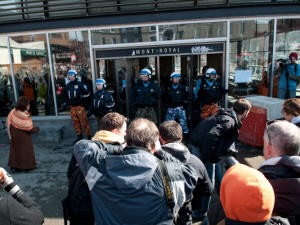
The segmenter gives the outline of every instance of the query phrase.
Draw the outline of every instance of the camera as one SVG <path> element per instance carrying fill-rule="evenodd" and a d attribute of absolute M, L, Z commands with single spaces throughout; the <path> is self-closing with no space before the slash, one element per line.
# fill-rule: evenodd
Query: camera
<path fill-rule="evenodd" d="M 286 66 L 291 63 L 289 58 L 284 58 L 286 59 L 278 59 L 277 62 L 278 62 L 280 67 L 282 67 Z"/>

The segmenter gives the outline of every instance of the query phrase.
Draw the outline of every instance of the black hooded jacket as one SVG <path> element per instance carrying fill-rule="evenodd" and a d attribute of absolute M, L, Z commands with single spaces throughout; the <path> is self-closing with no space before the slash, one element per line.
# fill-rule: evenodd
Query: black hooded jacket
<path fill-rule="evenodd" d="M 215 115 L 208 118 L 200 122 L 193 131 L 190 137 L 190 143 L 196 147 L 199 152 L 200 158 L 203 162 L 209 161 L 213 163 L 219 161 L 220 157 L 228 155 L 228 149 L 233 143 L 237 138 L 239 134 L 239 130 L 243 124 L 239 121 L 235 112 L 231 109 L 225 109 L 221 108 Z"/>

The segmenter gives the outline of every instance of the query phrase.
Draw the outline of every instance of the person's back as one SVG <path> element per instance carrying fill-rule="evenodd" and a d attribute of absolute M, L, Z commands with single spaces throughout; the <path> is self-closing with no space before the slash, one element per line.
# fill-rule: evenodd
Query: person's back
<path fill-rule="evenodd" d="M 228 109 L 220 109 L 216 114 L 201 122 L 200 122 L 192 132 L 190 136 L 190 143 L 198 148 L 199 152 L 197 154 L 203 162 L 210 161 L 218 161 L 220 155 L 226 155 L 226 151 L 235 140 L 238 136 L 238 130 L 241 125 L 237 118 L 232 110 Z"/>
<path fill-rule="evenodd" d="M 197 185 L 193 192 L 193 201 L 196 195 L 197 199 L 201 196 L 210 196 L 213 190 L 213 186 L 209 178 L 205 167 L 201 160 L 194 155 L 190 153 L 189 149 L 181 142 L 183 136 L 181 126 L 175 121 L 166 121 L 159 125 L 160 140 L 162 147 L 162 151 L 157 152 L 156 154 L 162 155 L 166 152 L 171 154 L 174 157 L 183 163 L 190 165 L 194 169 L 198 176 Z M 180 209 L 174 224 L 192 224 L 192 201 L 185 203 Z"/>
<path fill-rule="evenodd" d="M 278 215 L 288 217 L 291 224 L 298 225 L 300 222 L 300 158 L 299 154 L 300 144 L 300 129 L 295 125 L 287 121 L 277 121 L 266 126 L 264 137 L 264 156 L 265 160 L 261 165 L 259 169 L 266 177 L 269 181 L 274 189 L 276 201 L 275 202 L 274 212 Z"/>
<path fill-rule="evenodd" d="M 159 165 L 159 159 L 152 154 L 154 150 L 160 148 L 156 144 L 158 140 L 158 130 L 155 124 L 145 119 L 137 119 L 130 124 L 127 131 L 126 140 L 129 147 L 125 147 L 121 153 L 119 149 L 100 143 L 93 143 L 84 140 L 75 145 L 74 152 L 76 158 L 85 177 L 92 195 L 93 207 L 95 215 L 95 220 L 97 225 L 104 224 L 114 225 L 125 224 L 172 224 L 173 214 L 186 200 L 190 198 L 196 182 L 197 176 L 192 168 L 184 165 L 167 153 L 162 160 L 168 172 L 175 207 L 168 207 L 163 181 Z"/>

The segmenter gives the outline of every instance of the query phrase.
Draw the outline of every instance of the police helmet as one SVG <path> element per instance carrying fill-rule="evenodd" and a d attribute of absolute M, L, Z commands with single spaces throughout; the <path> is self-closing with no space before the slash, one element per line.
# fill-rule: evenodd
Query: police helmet
<path fill-rule="evenodd" d="M 173 78 L 180 78 L 181 76 L 181 74 L 177 72 L 173 72 L 170 76 L 170 78 L 171 82 Z"/>
<path fill-rule="evenodd" d="M 96 79 L 96 83 L 95 81 L 96 85 L 103 85 L 104 89 L 106 86 L 106 82 L 103 78 L 100 78 Z"/>
<path fill-rule="evenodd" d="M 72 69 L 68 71 L 67 74 L 69 76 L 76 76 L 77 75 L 77 71 L 76 71 Z"/>
<path fill-rule="evenodd" d="M 150 69 L 146 68 L 145 68 L 141 70 L 139 74 L 142 76 L 149 76 L 147 77 L 151 78 L 151 74 L 152 74 Z"/>
<path fill-rule="evenodd" d="M 205 76 L 208 78 L 211 76 L 209 75 L 217 75 L 217 73 L 215 69 L 214 68 L 210 68 L 206 70 Z"/>

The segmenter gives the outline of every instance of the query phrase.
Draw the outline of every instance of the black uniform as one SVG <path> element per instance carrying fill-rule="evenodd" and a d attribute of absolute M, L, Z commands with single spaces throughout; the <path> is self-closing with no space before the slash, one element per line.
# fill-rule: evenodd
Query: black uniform
<path fill-rule="evenodd" d="M 115 105 L 114 99 L 110 93 L 104 90 L 98 90 L 94 95 L 90 106 L 89 113 L 93 114 L 97 117 L 102 117 L 107 113 L 113 110 L 113 108 Z"/>
<path fill-rule="evenodd" d="M 84 98 L 83 100 L 84 95 L 90 94 L 86 86 L 76 78 L 74 81 L 70 81 L 66 86 L 65 92 L 64 92 L 66 103 L 71 106 L 84 106 Z"/>

